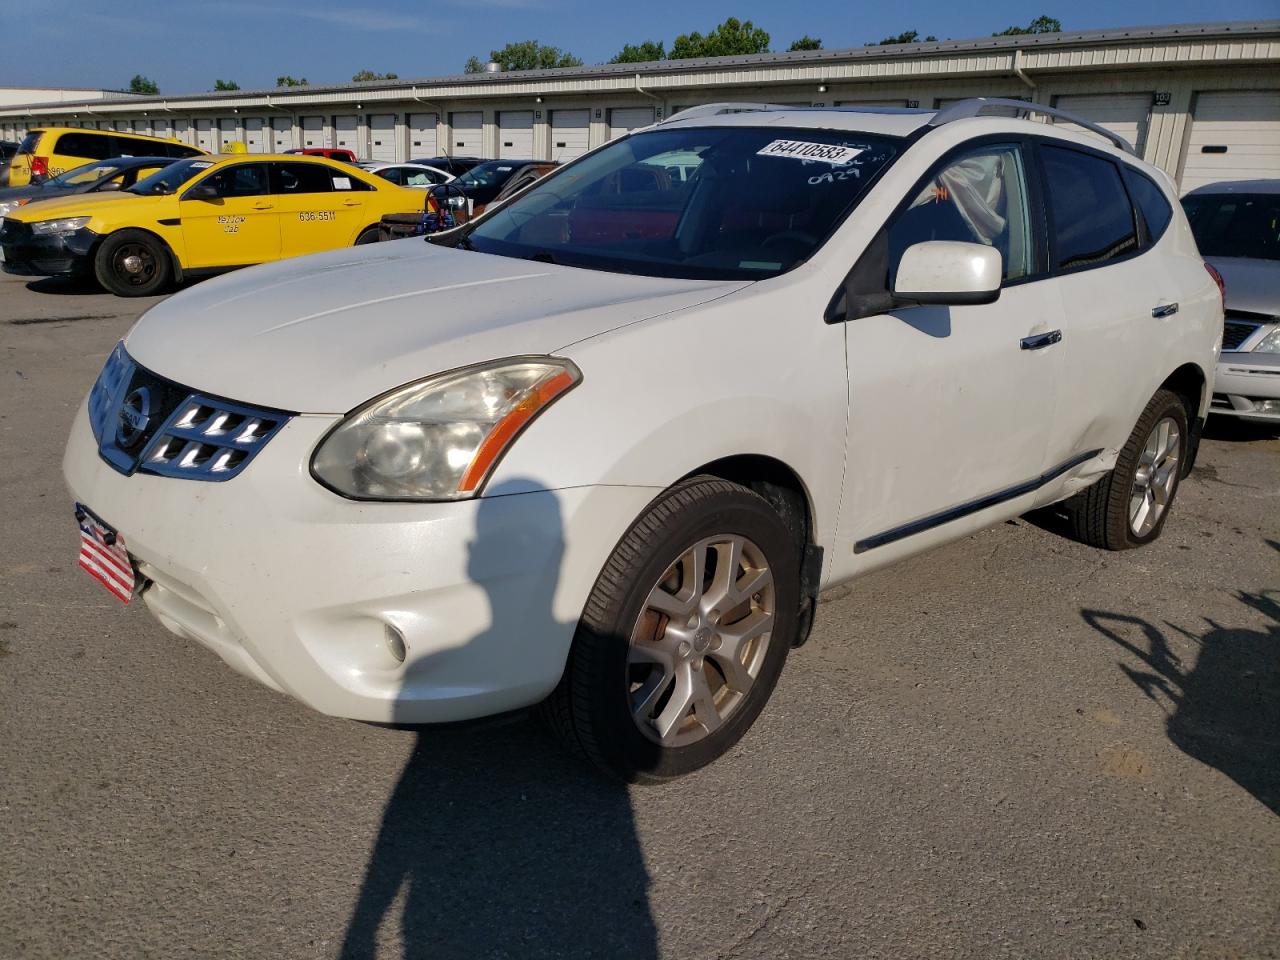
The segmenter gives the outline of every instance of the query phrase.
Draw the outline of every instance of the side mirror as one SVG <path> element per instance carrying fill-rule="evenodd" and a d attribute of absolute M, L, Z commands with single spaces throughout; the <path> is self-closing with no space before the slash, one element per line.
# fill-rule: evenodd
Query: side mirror
<path fill-rule="evenodd" d="M 998 250 L 982 244 L 951 241 L 924 241 L 908 247 L 901 257 L 894 283 L 893 295 L 895 300 L 917 304 L 960 305 L 987 304 L 999 298 L 1002 272 L 1002 257 Z"/>
<path fill-rule="evenodd" d="M 218 192 L 214 186 L 206 182 L 202 182 L 193 186 L 187 190 L 182 199 L 187 200 L 215 200 L 219 198 Z"/>

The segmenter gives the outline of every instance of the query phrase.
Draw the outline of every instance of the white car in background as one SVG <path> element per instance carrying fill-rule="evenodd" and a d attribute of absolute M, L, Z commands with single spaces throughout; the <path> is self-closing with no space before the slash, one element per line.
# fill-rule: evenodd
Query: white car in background
<path fill-rule="evenodd" d="M 431 166 L 409 163 L 368 163 L 360 165 L 367 171 L 384 178 L 395 184 L 406 187 L 426 189 L 436 185 L 447 183 L 456 178 L 452 175 Z"/>
<path fill-rule="evenodd" d="M 1080 539 L 1107 550 L 1143 546 L 1160 535 L 1205 417 L 1222 324 L 1221 288 L 1202 262 L 1171 182 L 1113 135 L 984 114 L 1024 102 L 975 100 L 934 111 L 797 110 L 736 104 L 702 106 L 608 144 L 551 174 L 475 222 L 436 236 L 338 251 L 249 269 L 190 288 L 151 309 L 115 349 L 75 420 L 63 465 L 83 532 L 82 564 L 124 600 L 138 595 L 169 630 L 208 646 L 235 668 L 326 713 L 371 721 L 450 722 L 539 704 L 568 745 L 617 777 L 651 782 L 685 774 L 721 756 L 747 731 L 769 698 L 790 649 L 807 639 L 819 590 L 1035 508 L 1061 503 Z"/>

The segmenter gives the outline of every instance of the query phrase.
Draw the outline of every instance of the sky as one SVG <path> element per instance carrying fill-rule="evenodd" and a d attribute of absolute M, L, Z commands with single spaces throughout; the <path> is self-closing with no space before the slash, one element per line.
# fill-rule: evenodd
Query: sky
<path fill-rule="evenodd" d="M 706 33 L 728 16 L 749 19 L 770 33 L 772 50 L 783 50 L 803 34 L 820 38 L 827 49 L 856 46 L 913 29 L 945 39 L 977 38 L 1041 15 L 1056 16 L 1067 30 L 1219 20 L 1280 18 L 1280 0 L 1158 0 L 1042 0 L 1034 5 L 996 0 L 980 4 L 948 2 L 886 3 L 821 0 L 787 3 L 746 0 L 724 3 L 657 0 L 623 3 L 595 0 L 424 0 L 420 4 L 331 0 L 176 0 L 114 4 L 91 0 L 65 0 L 33 9 L 29 0 L 0 0 L 0 21 L 10 25 L 0 68 L 0 86 L 54 86 L 120 89 L 138 72 L 158 83 L 162 93 L 192 93 L 211 89 L 216 79 L 232 80 L 245 89 L 272 87 L 281 73 L 309 79 L 313 84 L 346 82 L 362 68 L 413 79 L 459 73 L 469 55 L 487 59 L 489 51 L 512 41 L 533 39 L 565 49 L 588 63 L 606 62 L 626 43 L 654 39 L 670 44 L 676 35 L 696 30 Z"/>

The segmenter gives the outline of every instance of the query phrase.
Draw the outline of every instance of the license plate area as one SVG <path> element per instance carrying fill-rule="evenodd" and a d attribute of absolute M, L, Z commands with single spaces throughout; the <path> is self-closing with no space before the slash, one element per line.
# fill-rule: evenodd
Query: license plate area
<path fill-rule="evenodd" d="M 82 504 L 76 503 L 75 515 L 80 531 L 79 567 L 100 583 L 106 590 L 123 603 L 128 604 L 132 598 L 138 578 L 135 566 L 129 554 L 123 538 L 116 530 Z"/>

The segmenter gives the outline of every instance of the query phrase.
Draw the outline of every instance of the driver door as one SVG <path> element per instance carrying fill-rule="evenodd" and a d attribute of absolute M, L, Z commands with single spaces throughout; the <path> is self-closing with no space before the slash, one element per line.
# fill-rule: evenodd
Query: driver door
<path fill-rule="evenodd" d="M 918 551 L 1029 508 L 1055 422 L 1055 385 L 1062 357 L 1052 344 L 1036 350 L 1037 336 L 1061 328 L 1061 302 L 1049 285 L 1035 281 L 1043 275 L 1039 208 L 1030 201 L 1025 153 L 1019 143 L 986 144 L 946 158 L 922 181 L 862 257 L 853 277 L 861 276 L 868 262 L 886 304 L 898 261 L 908 246 L 927 240 L 954 240 L 993 246 L 1002 254 L 1003 278 L 999 298 L 991 304 L 959 306 L 919 305 L 893 308 L 846 322 L 849 405 L 847 470 L 833 575 L 848 575 Z"/>
<path fill-rule="evenodd" d="M 248 265 L 276 259 L 280 256 L 280 230 L 274 204 L 269 192 L 267 164 L 247 162 L 219 168 L 192 185 L 206 184 L 214 188 L 217 197 L 205 199 L 188 198 L 191 191 L 189 186 L 179 203 L 179 214 L 187 257 L 184 266 L 195 269 Z"/>

